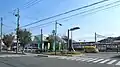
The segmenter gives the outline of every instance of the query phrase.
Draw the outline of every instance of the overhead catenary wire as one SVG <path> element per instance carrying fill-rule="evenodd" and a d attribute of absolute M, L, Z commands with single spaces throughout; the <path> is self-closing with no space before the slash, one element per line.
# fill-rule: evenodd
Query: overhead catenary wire
<path fill-rule="evenodd" d="M 48 25 L 43 25 L 45 26 L 40 26 L 32 28 L 26 28 L 30 30 L 35 30 L 35 28 L 39 28 L 44 29 L 42 28 L 48 27 Z M 49 24 L 49 27 L 51 25 L 53 24 Z"/>
<path fill-rule="evenodd" d="M 111 6 L 100 10 L 94 11 L 83 15 L 81 16 L 86 16 L 92 14 L 94 14 L 101 11 L 106 10 L 112 8 L 119 6 L 120 6 L 120 4 L 118 4 Z"/>
<path fill-rule="evenodd" d="M 31 27 L 29 27 L 29 29 L 38 27 L 50 24 L 55 21 L 50 21 L 52 22 L 49 22 L 41 24 Z"/>
<path fill-rule="evenodd" d="M 6 28 L 10 27 L 8 28 L 13 28 L 15 27 L 11 26 L 3 24 L 3 26 L 8 27 Z"/>
<path fill-rule="evenodd" d="M 120 5 L 120 4 L 119 4 L 112 6 L 109 5 L 117 4 L 116 3 L 120 2 L 120 1 L 117 1 L 112 3 L 102 6 L 98 7 L 97 6 L 97 10 L 98 8 L 102 8 L 106 6 L 109 6 L 110 6 L 111 7 L 109 7 L 104 9 L 101 9 L 103 10 L 114 7 Z M 72 17 L 78 15 L 82 13 L 85 13 L 91 10 L 95 10 L 96 9 L 95 7 L 95 9 L 90 9 L 90 10 L 79 13 L 66 17 L 59 19 L 57 19 L 57 21 L 61 20 Z M 54 22 L 55 21 L 50 21 L 52 22 L 49 22 L 35 26 L 34 26 L 31 28 L 42 26 L 47 24 L 50 23 Z M 93 11 L 92 13 L 94 13 Z M 99 11 L 100 10 L 98 10 L 98 11 Z"/>
<path fill-rule="evenodd" d="M 28 2 L 23 5 L 26 6 L 38 0 L 29 0 Z"/>
<path fill-rule="evenodd" d="M 95 35 L 99 38 L 105 38 L 107 37 L 99 34 L 97 34 Z"/>
<path fill-rule="evenodd" d="M 34 5 L 42 1 L 43 0 L 31 0 L 25 4 L 24 5 L 25 10 L 27 8 L 29 8 Z M 13 10 L 6 13 L 9 13 L 7 14 L 15 15 L 15 13 L 16 9 Z M 10 27 L 10 31 L 9 32 L 14 30 L 16 29 L 11 29 L 14 27 L 7 25 L 4 24 L 5 27 L 9 27 L 8 30 Z M 15 21 L 14 23 L 13 21 L 12 23 L 16 25 Z M 9 15 L 7 15 L 2 16 L 5 17 Z"/>
<path fill-rule="evenodd" d="M 29 26 L 40 22 L 43 21 L 53 18 L 63 15 L 73 12 L 78 10 L 92 6 L 102 3 L 106 1 L 109 1 L 107 0 L 103 0 L 101 1 L 88 5 L 75 9 L 69 11 L 59 14 L 58 14 L 54 16 L 49 17 L 44 19 L 39 20 L 35 22 L 22 26 L 23 27 Z"/>
<path fill-rule="evenodd" d="M 25 3 L 23 8 L 25 9 L 29 8 L 34 5 L 42 1 L 43 0 L 32 0 L 28 1 L 26 4 Z M 16 9 L 13 10 L 6 13 L 9 13 L 7 14 L 15 15 L 15 13 Z M 7 15 L 3 16 L 3 17 L 7 17 L 5 16 Z M 15 24 L 14 22 L 13 24 Z"/>
<path fill-rule="evenodd" d="M 11 29 L 6 32 L 4 32 L 4 34 L 11 33 L 9 32 L 14 32 L 15 30 L 16 29 Z"/>
<path fill-rule="evenodd" d="M 97 10 L 98 9 L 103 8 L 105 9 L 103 9 L 96 11 L 95 12 L 96 12 L 100 11 L 114 7 L 120 5 L 120 4 L 115 5 L 113 4 L 119 3 L 120 1 L 120 0 L 118 1 L 116 1 L 112 3 L 105 5 L 95 8 L 85 11 L 71 15 L 60 19 L 57 19 L 57 21 L 63 20 L 68 18 L 82 14 L 84 14 L 84 15 L 81 16 L 88 15 L 83 13 L 85 13 L 90 12 L 91 14 L 91 11 Z M 104 7 L 108 7 L 107 8 L 104 8 Z M 113 5 L 113 6 L 112 6 L 109 5 Z M 106 6 L 110 6 L 110 7 L 109 7 Z M 92 14 L 93 13 L 94 13 L 93 11 Z"/>
<path fill-rule="evenodd" d="M 115 5 L 114 6 L 110 6 L 110 5 L 113 5 L 113 4 L 119 3 L 120 1 L 115 1 L 115 2 L 92 9 L 90 9 L 91 10 L 83 11 L 84 12 L 77 13 L 66 17 L 62 18 L 56 20 L 42 24 L 36 26 L 30 27 L 29 28 L 39 27 L 39 26 L 42 26 L 52 22 L 51 23 L 57 21 L 63 20 L 71 17 L 70 17 L 77 16 L 77 15 L 84 14 L 84 15 L 81 15 L 84 16 L 85 14 L 84 13 L 90 12 L 90 11 L 93 11 L 97 9 L 104 8 L 104 10 L 115 6 Z M 110 7 L 104 8 L 104 7 L 106 7 L 106 6 L 110 6 Z M 98 11 L 100 11 L 98 10 Z M 117 5 L 116 5 L 117 6 Z"/>
<path fill-rule="evenodd" d="M 42 1 L 43 0 L 34 0 L 34 1 L 24 6 L 24 9 L 30 8 L 30 7 L 35 5 Z"/>

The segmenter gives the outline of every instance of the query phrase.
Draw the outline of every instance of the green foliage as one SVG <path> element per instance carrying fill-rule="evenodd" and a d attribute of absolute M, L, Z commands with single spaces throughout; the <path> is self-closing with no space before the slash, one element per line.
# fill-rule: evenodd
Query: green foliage
<path fill-rule="evenodd" d="M 54 40 L 54 36 L 53 35 L 49 35 L 49 37 L 47 37 L 47 39 L 50 44 L 50 49 L 48 50 L 52 51 L 53 49 Z"/>
<path fill-rule="evenodd" d="M 60 44 L 56 43 L 56 50 L 59 50 L 59 45 Z"/>
<path fill-rule="evenodd" d="M 49 35 L 48 40 L 49 43 L 53 43 L 54 41 L 54 36 L 53 35 Z"/>
<path fill-rule="evenodd" d="M 25 45 L 31 42 L 32 41 L 31 38 L 32 33 L 31 32 L 26 30 L 26 29 L 22 30 L 19 30 L 18 36 L 21 43 Z"/>
<path fill-rule="evenodd" d="M 14 38 L 13 33 L 5 35 L 3 35 L 3 41 L 6 46 L 9 47 L 11 46 Z"/>
<path fill-rule="evenodd" d="M 61 45 L 61 50 L 64 50 L 66 46 L 65 47 L 65 43 L 62 42 Z"/>

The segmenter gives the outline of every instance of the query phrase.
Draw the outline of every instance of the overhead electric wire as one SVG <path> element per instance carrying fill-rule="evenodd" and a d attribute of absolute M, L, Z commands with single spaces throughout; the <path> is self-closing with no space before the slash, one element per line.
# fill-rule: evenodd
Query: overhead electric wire
<path fill-rule="evenodd" d="M 90 10 L 79 13 L 66 17 L 59 19 L 57 19 L 57 21 L 61 20 L 75 16 L 81 14 L 81 13 L 85 13 L 91 10 L 94 10 L 99 8 L 103 8 L 103 7 L 112 5 L 116 3 L 120 2 L 120 1 L 117 1 L 103 6 L 98 7 L 94 9 L 90 9 Z M 45 25 L 49 23 L 55 22 L 56 21 L 53 21 L 49 22 L 35 26 L 31 27 L 28 28 L 32 28 L 41 26 Z M 113 7 L 119 5 L 120 5 L 120 4 L 116 4 L 118 5 L 111 6 Z M 105 8 L 104 10 L 110 8 L 112 7 L 108 7 L 109 8 Z M 92 13 L 93 13 L 93 12 L 92 11 Z"/>
<path fill-rule="evenodd" d="M 111 6 L 100 10 L 94 11 L 83 15 L 81 16 L 86 16 L 90 14 L 94 14 L 101 11 L 109 9 L 115 7 L 120 6 L 120 4 L 118 4 Z"/>
<path fill-rule="evenodd" d="M 10 32 L 14 32 L 15 29 L 11 29 L 6 32 L 3 34 L 6 34 Z"/>
<path fill-rule="evenodd" d="M 105 38 L 107 37 L 99 34 L 97 34 L 95 35 L 99 38 Z"/>
<path fill-rule="evenodd" d="M 43 0 L 36 0 L 31 3 L 25 6 L 24 9 L 31 8 L 29 7 L 33 6 L 42 1 Z"/>
<path fill-rule="evenodd" d="M 48 25 L 43 25 L 45 26 L 41 25 L 43 26 L 39 26 L 36 28 L 41 28 L 42 29 L 46 27 L 48 27 Z M 35 29 L 36 27 L 32 28 L 26 28 L 29 29 L 32 30 L 30 29 Z M 51 25 L 50 23 L 49 26 Z"/>
<path fill-rule="evenodd" d="M 115 1 L 115 2 L 105 5 L 92 9 L 78 13 L 72 15 L 62 18 L 49 22 L 35 26 L 33 26 L 32 28 L 42 26 L 47 24 L 50 23 L 57 21 L 63 20 L 68 18 L 82 14 L 92 11 L 98 9 L 102 8 L 107 9 L 111 7 L 105 8 L 103 7 L 109 6 L 120 2 L 120 1 Z M 30 27 L 28 27 L 30 28 L 32 27 Z M 113 7 L 114 6 L 112 6 L 112 7 Z"/>
<path fill-rule="evenodd" d="M 38 25 L 31 27 L 28 28 L 33 28 L 45 25 L 50 24 L 55 21 L 50 21 L 52 22 L 49 22 Z"/>
<path fill-rule="evenodd" d="M 11 26 L 3 24 L 3 26 L 8 27 L 12 28 L 11 27 L 13 28 L 13 26 Z"/>
<path fill-rule="evenodd" d="M 57 20 L 58 22 L 59 20 L 63 20 L 75 16 L 86 13 L 91 11 L 93 11 L 97 9 L 104 8 L 104 9 L 101 10 L 103 10 L 110 8 L 120 5 L 120 4 L 114 5 L 114 6 L 110 6 L 110 5 L 112 5 L 120 2 L 120 0 L 119 1 L 116 1 L 112 3 L 95 8 L 85 11 L 78 13 Z M 106 6 L 110 6 L 110 7 L 107 8 L 104 8 L 104 7 L 106 7 Z M 100 11 L 98 10 L 98 11 Z M 93 13 L 94 13 L 94 12 Z"/>
<path fill-rule="evenodd" d="M 28 2 L 24 4 L 26 6 L 38 0 L 29 0 Z"/>
<path fill-rule="evenodd" d="M 106 1 L 109 1 L 107 0 L 103 0 L 89 5 L 88 5 L 75 9 L 69 11 L 59 14 L 58 14 L 54 16 L 49 17 L 44 19 L 39 20 L 35 22 L 22 26 L 23 27 L 29 26 L 40 22 L 43 21 L 53 18 L 63 15 L 73 12 L 78 10 L 92 6 L 96 5 L 97 4 L 102 3 Z"/>

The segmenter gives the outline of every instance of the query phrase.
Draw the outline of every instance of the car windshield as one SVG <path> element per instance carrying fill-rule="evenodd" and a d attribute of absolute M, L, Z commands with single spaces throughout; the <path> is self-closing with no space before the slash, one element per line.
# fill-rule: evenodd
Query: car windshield
<path fill-rule="evenodd" d="M 120 67 L 120 18 L 120 7 L 120 0 L 0 0 L 0 67 Z"/>

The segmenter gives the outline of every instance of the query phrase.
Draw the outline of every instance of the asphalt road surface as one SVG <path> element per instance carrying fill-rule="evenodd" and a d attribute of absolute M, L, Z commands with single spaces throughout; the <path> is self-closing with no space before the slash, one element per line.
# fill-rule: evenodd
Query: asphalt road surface
<path fill-rule="evenodd" d="M 97 53 L 85 53 L 85 56 L 83 57 L 93 57 L 96 58 L 94 57 L 99 58 L 109 58 L 120 59 L 120 53 L 114 52 L 101 52 Z M 119 56 L 119 57 L 118 58 L 118 56 Z"/>
<path fill-rule="evenodd" d="M 101 64 L 99 63 L 95 63 L 85 62 L 78 60 L 79 61 L 74 60 L 70 60 L 62 59 L 54 58 L 40 57 L 3 57 L 1 58 L 0 59 L 0 67 L 120 67 L 119 65 L 110 64 L 106 64 L 102 63 Z"/>

